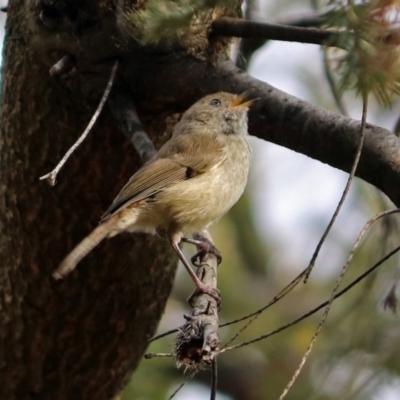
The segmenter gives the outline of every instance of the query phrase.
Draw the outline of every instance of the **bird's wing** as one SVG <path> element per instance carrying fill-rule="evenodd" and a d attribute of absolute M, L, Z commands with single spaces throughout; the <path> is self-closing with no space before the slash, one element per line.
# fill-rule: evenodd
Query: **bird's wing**
<path fill-rule="evenodd" d="M 213 151 L 209 152 L 205 151 L 202 155 L 192 149 L 193 145 L 187 144 L 188 148 L 186 153 L 183 148 L 185 141 L 181 141 L 179 137 L 172 139 L 172 144 L 175 148 L 172 157 L 166 159 L 166 154 L 170 154 L 165 145 L 155 157 L 146 164 L 133 175 L 117 196 L 109 208 L 101 218 L 101 222 L 103 222 L 116 212 L 132 204 L 148 198 L 167 187 L 173 184 L 186 179 L 190 179 L 198 175 L 206 172 L 219 164 L 223 158 L 222 146 L 214 146 Z M 172 146 L 167 143 L 168 147 Z"/>

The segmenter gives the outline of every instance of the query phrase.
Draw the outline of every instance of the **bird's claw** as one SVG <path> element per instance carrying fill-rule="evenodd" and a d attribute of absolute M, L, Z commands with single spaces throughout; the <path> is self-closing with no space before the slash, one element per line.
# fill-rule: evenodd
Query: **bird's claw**
<path fill-rule="evenodd" d="M 218 309 L 220 308 L 221 302 L 221 298 L 220 291 L 216 288 L 214 288 L 205 284 L 201 284 L 201 286 L 196 288 L 194 292 L 191 294 L 187 300 L 190 306 L 193 307 L 194 305 L 194 299 L 200 295 L 204 294 L 208 295 L 213 298 L 216 302 Z"/>
<path fill-rule="evenodd" d="M 197 252 L 191 259 L 192 264 L 198 267 L 200 266 L 200 262 L 202 257 L 206 254 L 209 253 L 214 254 L 217 260 L 217 265 L 219 265 L 222 261 L 222 256 L 219 250 L 211 243 L 201 240 L 197 246 L 202 248 Z"/>

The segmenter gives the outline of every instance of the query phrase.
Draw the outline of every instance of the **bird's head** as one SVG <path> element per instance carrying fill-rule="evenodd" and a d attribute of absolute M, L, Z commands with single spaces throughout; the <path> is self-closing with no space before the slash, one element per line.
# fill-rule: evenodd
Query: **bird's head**
<path fill-rule="evenodd" d="M 183 115 L 180 124 L 185 124 L 205 126 L 213 131 L 218 131 L 225 134 L 247 134 L 247 111 L 254 101 L 248 99 L 248 94 L 246 93 L 240 95 L 224 92 L 219 92 L 204 97 L 191 106 Z"/>

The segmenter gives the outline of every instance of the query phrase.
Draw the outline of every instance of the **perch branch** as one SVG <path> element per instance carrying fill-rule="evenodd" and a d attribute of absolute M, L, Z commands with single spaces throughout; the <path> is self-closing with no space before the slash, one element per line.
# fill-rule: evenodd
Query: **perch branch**
<path fill-rule="evenodd" d="M 205 294 L 200 294 L 195 299 L 192 313 L 188 316 L 186 316 L 187 322 L 180 330 L 177 336 L 175 348 L 174 352 L 177 365 L 187 367 L 194 370 L 199 369 L 202 365 L 211 363 L 219 353 L 218 318 L 218 308 L 216 300 Z M 197 275 L 203 283 L 213 288 L 217 288 L 217 273 L 218 257 L 213 253 L 205 253 L 200 256 L 200 262 L 197 271 Z M 203 231 L 194 235 L 194 240 L 205 240 L 212 243 L 212 239 L 208 231 Z M 199 252 L 202 249 L 198 247 Z"/>
<path fill-rule="evenodd" d="M 88 125 L 83 133 L 74 144 L 67 152 L 55 168 L 49 173 L 39 178 L 41 180 L 47 180 L 51 186 L 55 186 L 57 175 L 60 170 L 68 159 L 73 153 L 76 149 L 85 139 L 89 133 L 93 126 L 97 120 L 102 110 L 110 92 L 113 84 L 118 66 L 118 61 L 115 61 L 106 87 L 102 97 L 99 104 Z"/>

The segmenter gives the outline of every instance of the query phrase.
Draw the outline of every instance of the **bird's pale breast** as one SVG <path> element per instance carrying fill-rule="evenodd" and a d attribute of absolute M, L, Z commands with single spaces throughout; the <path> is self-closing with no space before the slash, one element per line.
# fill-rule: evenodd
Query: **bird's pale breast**
<path fill-rule="evenodd" d="M 158 193 L 155 197 L 140 214 L 136 224 L 141 225 L 154 226 L 156 230 L 167 231 L 181 231 L 186 234 L 202 230 L 209 226 L 227 212 L 237 201 L 243 192 L 246 185 L 251 155 L 251 151 L 246 138 L 239 138 L 232 152 L 230 148 L 229 156 L 224 157 L 221 163 L 209 170 L 190 179 L 176 183 Z"/>

